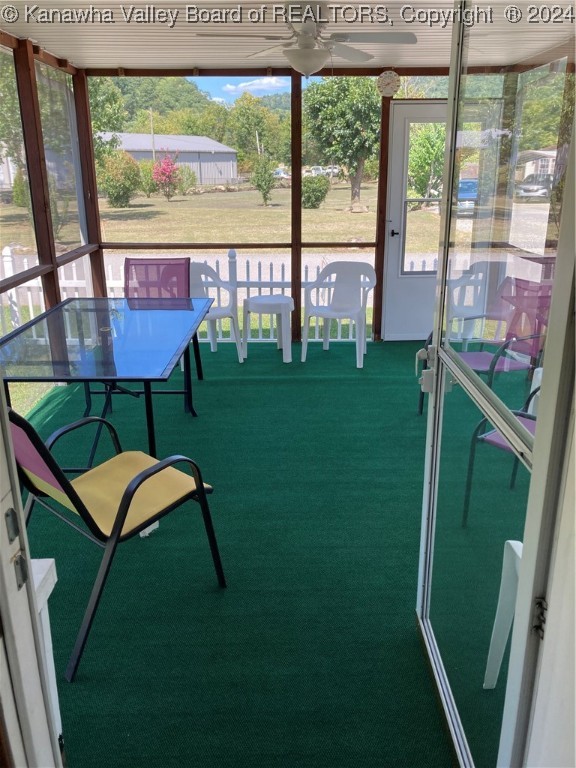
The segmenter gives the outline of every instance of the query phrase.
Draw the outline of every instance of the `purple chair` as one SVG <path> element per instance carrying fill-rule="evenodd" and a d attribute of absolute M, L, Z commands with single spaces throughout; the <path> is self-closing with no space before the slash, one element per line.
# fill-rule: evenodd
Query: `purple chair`
<path fill-rule="evenodd" d="M 60 429 L 44 443 L 26 420 L 10 409 L 9 416 L 11 435 L 20 480 L 29 492 L 26 508 L 28 520 L 36 501 L 104 550 L 103 555 L 75 644 L 66 669 L 65 677 L 70 683 L 74 679 L 105 585 L 118 544 L 130 539 L 188 500 L 199 503 L 219 586 L 225 587 L 226 583 L 207 499 L 212 488 L 203 482 L 200 470 L 195 462 L 183 455 L 174 455 L 160 461 L 140 451 L 122 451 L 116 430 L 108 421 L 97 417 L 88 417 Z M 94 468 L 90 459 L 87 467 L 65 469 L 60 467 L 51 452 L 56 441 L 75 430 L 90 424 L 97 430 L 106 427 L 116 455 Z M 187 468 L 186 472 L 176 469 L 176 464 Z M 69 480 L 67 473 L 78 475 Z"/>
<path fill-rule="evenodd" d="M 153 258 L 127 257 L 124 263 L 124 294 L 127 299 L 148 298 L 190 298 L 190 259 L 186 257 L 162 258 Z M 203 380 L 203 373 L 197 334 L 193 336 L 193 348 L 198 380 Z"/>
<path fill-rule="evenodd" d="M 505 320 L 506 328 L 504 338 L 491 344 L 499 344 L 496 350 L 484 350 L 484 342 L 479 350 L 464 350 L 459 354 L 463 361 L 478 374 L 486 376 L 488 386 L 492 387 L 496 373 L 524 370 L 532 371 L 539 365 L 543 353 L 549 313 L 552 286 L 547 283 L 539 283 L 517 278 L 506 278 L 501 285 L 498 297 L 499 311 L 498 321 Z M 504 308 L 507 303 L 509 309 L 507 313 Z"/>
<path fill-rule="evenodd" d="M 489 419 L 483 418 L 476 427 L 472 435 L 465 491 L 462 522 L 462 526 L 467 526 L 476 449 L 479 443 L 493 447 L 507 453 L 513 453 L 509 444 L 498 430 L 493 428 L 488 431 Z M 531 411 L 531 403 L 540 391 L 540 387 L 535 387 L 528 397 L 521 410 L 511 411 L 524 427 L 534 436 L 536 425 L 536 416 Z M 517 474 L 519 460 L 515 456 L 510 483 L 510 488 L 514 487 Z"/>
<path fill-rule="evenodd" d="M 534 334 L 529 336 L 521 337 L 512 336 L 494 350 L 483 349 L 472 351 L 463 351 L 458 354 L 468 366 L 478 374 L 486 377 L 486 383 L 492 388 L 496 374 L 517 371 L 532 371 L 540 364 L 544 348 L 545 334 Z"/>

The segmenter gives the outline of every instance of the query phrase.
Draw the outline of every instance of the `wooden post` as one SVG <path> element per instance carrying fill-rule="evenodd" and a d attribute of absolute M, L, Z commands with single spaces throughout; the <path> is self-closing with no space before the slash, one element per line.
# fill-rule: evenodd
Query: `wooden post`
<path fill-rule="evenodd" d="M 30 187 L 31 203 L 39 262 L 43 266 L 50 266 L 51 270 L 42 275 L 45 304 L 49 308 L 59 303 L 61 299 L 58 281 L 54 236 L 50 207 L 48 176 L 42 133 L 33 47 L 31 40 L 20 40 L 14 51 L 14 59 L 25 149 Z"/>
<path fill-rule="evenodd" d="M 291 164 L 292 170 L 291 191 L 291 292 L 294 302 L 294 310 L 292 314 L 292 341 L 301 341 L 301 298 L 302 276 L 302 203 L 301 199 L 302 183 L 302 95 L 301 75 L 292 71 L 291 80 Z"/>
<path fill-rule="evenodd" d="M 74 100 L 77 126 L 82 183 L 82 188 L 87 230 L 86 234 L 88 243 L 99 245 L 98 249 L 90 253 L 93 292 L 95 297 L 105 297 L 107 293 L 103 254 L 101 247 L 101 234 L 94 155 L 87 77 L 85 71 L 78 71 L 73 77 Z"/>

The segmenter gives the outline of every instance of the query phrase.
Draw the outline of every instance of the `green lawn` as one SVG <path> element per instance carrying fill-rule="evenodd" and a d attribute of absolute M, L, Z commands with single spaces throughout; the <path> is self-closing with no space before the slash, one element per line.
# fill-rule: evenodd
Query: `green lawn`
<path fill-rule="evenodd" d="M 112 209 L 105 198 L 99 200 L 103 240 L 111 242 L 227 242 L 238 244 L 253 242 L 289 242 L 291 238 L 291 201 L 289 188 L 278 188 L 273 191 L 271 204 L 264 207 L 260 194 L 254 190 L 208 192 L 176 197 L 169 201 L 160 196 L 134 198 L 128 208 Z M 377 182 L 363 184 L 361 201 L 368 211 L 360 213 L 349 213 L 350 187 L 346 182 L 338 182 L 332 187 L 320 209 L 302 210 L 302 236 L 304 241 L 355 243 L 375 241 L 376 232 Z M 0 248 L 16 243 L 33 252 L 35 245 L 27 209 L 3 203 L 0 209 Z M 410 211 L 407 227 L 410 252 L 436 252 L 438 241 L 438 213 L 428 210 Z M 64 252 L 80 245 L 77 212 L 70 207 L 67 219 L 58 232 L 57 251 Z M 465 233 L 458 233 L 465 239 Z"/>

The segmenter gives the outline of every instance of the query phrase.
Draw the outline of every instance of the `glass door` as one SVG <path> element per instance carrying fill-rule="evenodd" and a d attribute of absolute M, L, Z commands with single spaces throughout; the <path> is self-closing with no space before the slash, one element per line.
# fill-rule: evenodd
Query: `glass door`
<path fill-rule="evenodd" d="M 530 56 L 530 27 L 518 24 L 511 39 L 510 26 L 496 24 L 490 35 L 502 35 L 500 50 L 489 46 L 482 27 L 455 27 L 453 45 L 451 115 L 448 140 L 449 160 L 444 176 L 443 257 L 441 261 L 434 337 L 428 360 L 435 373 L 435 387 L 429 403 L 426 467 L 418 607 L 420 624 L 461 766 L 509 765 L 503 754 L 502 716 L 521 684 L 506 685 L 511 658 L 526 680 L 535 670 L 539 639 L 530 626 L 534 585 L 545 583 L 543 566 L 552 520 L 542 522 L 545 497 L 555 480 L 553 475 L 533 477 L 536 438 L 548 440 L 547 451 L 561 457 L 569 411 L 562 381 L 574 379 L 574 349 L 563 346 L 568 321 L 552 321 L 553 300 L 565 304 L 566 252 L 560 249 L 563 216 L 574 214 L 564 204 L 574 111 L 573 30 L 566 24 L 539 36 L 539 47 Z M 539 430 L 538 413 L 545 402 L 557 423 L 557 432 Z M 512 733 L 522 712 L 519 703 L 508 724 Z M 526 516 L 530 507 L 541 518 L 537 527 Z M 518 641 L 511 647 L 511 628 L 516 618 Z M 565 220 L 564 236 L 571 234 Z"/>

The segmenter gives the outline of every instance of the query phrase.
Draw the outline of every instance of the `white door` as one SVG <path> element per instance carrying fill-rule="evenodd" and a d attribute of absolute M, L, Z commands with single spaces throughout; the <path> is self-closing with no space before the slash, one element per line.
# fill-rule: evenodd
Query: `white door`
<path fill-rule="evenodd" d="M 0 387 L 0 477 L 1 483 L 0 512 L 0 730 L 4 732 L 0 737 L 4 752 L 0 748 L 0 763 L 4 764 L 3 759 L 20 768 L 27 766 L 63 766 L 48 694 L 47 678 L 42 671 L 44 665 L 39 651 L 40 641 L 35 615 L 36 609 L 26 531 L 13 461 L 9 455 L 7 417 L 3 387 Z"/>
<path fill-rule="evenodd" d="M 446 102 L 392 102 L 389 156 L 388 208 L 384 275 L 383 328 L 382 339 L 387 340 L 424 340 L 432 330 L 440 229 L 440 204 L 445 142 Z"/>

